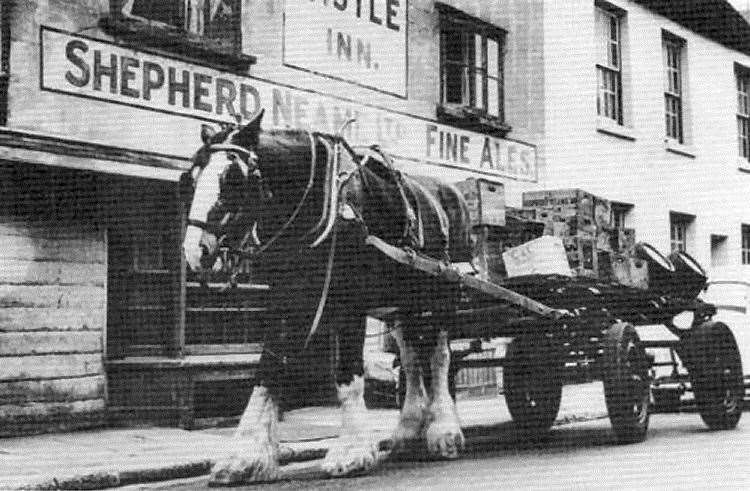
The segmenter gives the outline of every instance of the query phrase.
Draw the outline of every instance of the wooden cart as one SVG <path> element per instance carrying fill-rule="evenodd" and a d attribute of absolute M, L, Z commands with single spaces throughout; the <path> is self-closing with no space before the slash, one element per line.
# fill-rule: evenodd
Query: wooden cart
<path fill-rule="evenodd" d="M 505 398 L 514 422 L 522 428 L 536 434 L 547 432 L 557 418 L 563 385 L 581 375 L 588 379 L 602 379 L 609 416 L 618 441 L 624 443 L 642 441 L 646 436 L 649 418 L 652 359 L 647 355 L 646 348 L 668 348 L 677 353 L 687 371 L 700 415 L 710 429 L 734 429 L 741 417 L 744 388 L 740 354 L 734 337 L 726 324 L 711 320 L 716 311 L 713 305 L 696 300 L 684 300 L 618 284 L 601 282 L 594 279 L 534 275 L 509 279 L 501 284 L 441 262 L 389 244 L 371 235 L 366 242 L 399 263 L 460 286 L 464 300 L 457 314 L 456 337 L 475 338 L 513 337 L 504 358 L 464 359 L 472 350 L 454 354 L 452 375 L 462 368 L 502 366 Z M 634 326 L 662 324 L 678 338 L 674 341 L 641 341 Z M 675 315 L 687 311 L 693 314 L 693 322 L 687 329 L 678 328 L 673 322 Z M 416 314 L 410 322 L 430 322 L 430 312 Z"/>

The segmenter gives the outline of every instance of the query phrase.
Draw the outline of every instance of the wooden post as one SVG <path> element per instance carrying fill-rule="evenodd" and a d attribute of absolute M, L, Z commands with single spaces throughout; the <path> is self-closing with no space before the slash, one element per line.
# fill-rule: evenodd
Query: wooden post
<path fill-rule="evenodd" d="M 187 212 L 183 198 L 180 193 L 178 185 L 175 195 L 177 202 L 177 216 L 179 225 L 179 229 L 177 235 L 177 250 L 175 251 L 178 255 L 177 267 L 174 276 L 175 278 L 173 292 L 175 293 L 174 312 L 174 316 L 175 320 L 171 346 L 169 346 L 169 355 L 176 358 L 180 358 L 184 357 L 185 341 L 186 311 L 186 290 L 187 268 L 186 260 L 182 251 L 182 243 L 184 239 L 185 231 L 187 223 Z"/>

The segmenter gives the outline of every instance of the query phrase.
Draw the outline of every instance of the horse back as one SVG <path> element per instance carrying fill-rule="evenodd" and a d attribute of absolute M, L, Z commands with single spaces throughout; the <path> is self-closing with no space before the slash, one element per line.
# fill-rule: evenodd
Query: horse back
<path fill-rule="evenodd" d="M 455 186 L 430 176 L 404 175 L 404 182 L 416 206 L 424 227 L 425 251 L 430 256 L 438 257 L 441 250 L 447 250 L 451 262 L 463 262 L 471 260 L 470 224 L 468 207 L 464 198 Z"/>

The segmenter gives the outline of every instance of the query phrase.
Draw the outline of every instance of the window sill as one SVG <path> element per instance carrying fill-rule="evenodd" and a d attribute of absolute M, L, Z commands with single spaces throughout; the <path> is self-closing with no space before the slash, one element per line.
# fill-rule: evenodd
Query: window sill
<path fill-rule="evenodd" d="M 682 144 L 674 140 L 669 138 L 665 138 L 664 143 L 667 151 L 678 155 L 691 158 L 695 158 L 695 148 L 689 145 Z"/>
<path fill-rule="evenodd" d="M 750 162 L 747 158 L 741 157 L 737 157 L 737 166 L 739 171 L 750 173 Z"/>
<path fill-rule="evenodd" d="M 238 52 L 237 48 L 211 39 L 198 36 L 180 30 L 162 26 L 152 25 L 137 19 L 130 19 L 125 17 L 113 16 L 102 18 L 99 23 L 101 28 L 110 35 L 142 45 L 180 55 L 190 60 L 195 60 L 221 66 L 233 71 L 245 71 L 257 61 L 256 57 Z"/>
<path fill-rule="evenodd" d="M 437 117 L 439 121 L 450 125 L 477 132 L 486 133 L 499 137 L 504 137 L 507 133 L 511 131 L 511 127 L 504 123 L 497 117 L 487 115 L 469 107 L 454 105 L 439 105 L 437 108 Z"/>
<path fill-rule="evenodd" d="M 597 124 L 596 128 L 598 132 L 619 138 L 631 141 L 635 141 L 636 139 L 635 134 L 633 129 L 616 123 L 607 118 L 597 117 Z"/>

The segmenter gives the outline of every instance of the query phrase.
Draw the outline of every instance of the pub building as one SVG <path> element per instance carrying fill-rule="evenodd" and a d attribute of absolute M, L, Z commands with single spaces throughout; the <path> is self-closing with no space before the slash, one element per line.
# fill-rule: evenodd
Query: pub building
<path fill-rule="evenodd" d="M 725 0 L 666 2 L 643 0 L 497 0 L 104 0 L 40 1 L 0 0 L 0 432 L 2 436 L 124 423 L 152 423 L 196 427 L 239 415 L 249 395 L 264 332 L 267 288 L 256 281 L 245 264 L 237 289 L 223 293 L 229 254 L 206 288 L 187 270 L 180 248 L 186 213 L 177 182 L 200 144 L 200 125 L 245 122 L 265 108 L 264 128 L 291 127 L 333 133 L 350 117 L 356 120 L 344 133 L 350 145 L 380 145 L 403 171 L 437 176 L 453 183 L 477 176 L 501 184 L 507 206 L 522 208 L 525 192 L 576 187 L 615 202 L 610 219 L 667 252 L 670 247 L 687 250 L 706 266 L 727 267 L 750 274 L 749 145 L 750 27 Z M 329 378 L 336 340 L 321 339 L 329 347 L 303 374 L 318 382 Z M 327 401 L 331 394 L 300 394 L 309 404 Z M 695 12 L 711 12 L 701 23 Z"/>
<path fill-rule="evenodd" d="M 207 289 L 187 270 L 180 248 L 186 213 L 177 180 L 200 145 L 200 125 L 245 122 L 265 108 L 264 127 L 295 127 L 333 133 L 349 118 L 357 119 L 344 135 L 351 144 L 379 144 L 413 172 L 440 173 L 453 180 L 477 174 L 511 182 L 516 193 L 536 182 L 535 149 L 524 129 L 517 138 L 503 138 L 511 129 L 506 120 L 502 76 L 505 31 L 493 23 L 505 18 L 498 7 L 482 8 L 481 20 L 471 16 L 477 2 L 422 2 L 402 0 L 325 1 L 183 0 L 95 0 L 22 2 L 0 1 L 2 55 L 0 153 L 0 242 L 0 436 L 112 424 L 151 423 L 195 427 L 238 416 L 245 407 L 261 348 L 267 287 L 256 282 L 245 265 L 237 289 L 221 293 L 233 257 L 224 256 L 224 270 L 215 272 Z M 299 373 L 311 381 L 330 380 L 332 348 Z M 309 404 L 328 402 L 332 393 L 301 394 Z M 468 48 L 479 50 L 470 68 L 460 57 Z M 438 65 L 441 48 L 453 64 Z M 451 37 L 467 28 L 472 37 Z"/>

